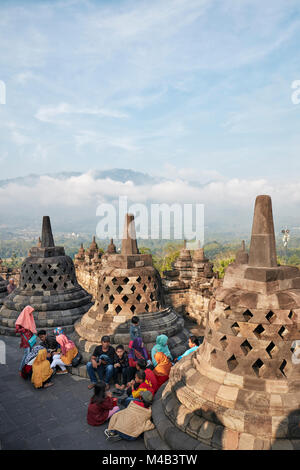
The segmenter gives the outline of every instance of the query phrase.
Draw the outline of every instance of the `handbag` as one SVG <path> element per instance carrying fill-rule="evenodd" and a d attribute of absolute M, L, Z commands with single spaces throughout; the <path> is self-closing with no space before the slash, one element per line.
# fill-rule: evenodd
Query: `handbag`
<path fill-rule="evenodd" d="M 28 343 L 31 349 L 34 345 L 35 345 L 37 340 L 37 337 L 34 333 L 33 336 L 29 339 L 27 339 L 25 335 L 22 333 L 23 336 Z"/>
<path fill-rule="evenodd" d="M 78 354 L 73 358 L 72 363 L 72 367 L 77 367 L 80 363 L 82 359 L 82 356 L 80 352 L 78 352 Z"/>

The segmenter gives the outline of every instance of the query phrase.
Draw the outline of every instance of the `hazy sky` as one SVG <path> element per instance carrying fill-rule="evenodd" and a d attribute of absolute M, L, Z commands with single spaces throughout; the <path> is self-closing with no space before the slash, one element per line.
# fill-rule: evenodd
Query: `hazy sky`
<path fill-rule="evenodd" d="M 11 186 L 0 191 L 0 207 L 41 205 L 46 208 L 50 201 L 76 206 L 86 199 L 101 201 L 124 194 L 141 203 L 150 196 L 157 201 L 171 203 L 176 200 L 251 207 L 257 194 L 266 193 L 271 195 L 276 204 L 291 208 L 300 206 L 300 105 L 292 102 L 292 83 L 300 78 L 300 0 L 100 0 L 30 1 L 0 0 L 0 79 L 6 86 L 6 104 L 0 104 L 0 180 L 32 173 L 42 174 L 60 171 L 83 171 L 83 177 L 68 180 L 42 179 L 33 187 Z M 129 168 L 168 178 L 166 183 L 148 187 L 94 180 L 91 170 L 111 168 Z M 196 189 L 193 180 L 202 185 Z"/>
<path fill-rule="evenodd" d="M 0 105 L 0 157 L 2 178 L 52 171 L 101 169 L 114 167 L 131 168 L 152 173 L 195 178 L 204 182 L 210 179 L 235 178 L 251 179 L 300 177 L 299 142 L 300 105 L 291 102 L 291 83 L 300 78 L 300 4 L 298 0 L 139 0 L 107 1 L 103 0 L 29 1 L 0 0 L 0 79 L 6 83 L 6 105 Z"/>

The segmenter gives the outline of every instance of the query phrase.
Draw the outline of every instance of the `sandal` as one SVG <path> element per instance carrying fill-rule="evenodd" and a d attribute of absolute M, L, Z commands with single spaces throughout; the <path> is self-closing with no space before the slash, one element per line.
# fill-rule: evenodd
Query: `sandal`
<path fill-rule="evenodd" d="M 45 384 L 43 388 L 47 388 L 55 384 L 52 383 L 54 382 L 50 382 L 46 384 Z"/>

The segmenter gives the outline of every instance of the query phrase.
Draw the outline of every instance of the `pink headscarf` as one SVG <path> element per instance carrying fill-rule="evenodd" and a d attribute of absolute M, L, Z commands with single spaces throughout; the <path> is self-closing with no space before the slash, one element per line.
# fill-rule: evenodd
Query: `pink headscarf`
<path fill-rule="evenodd" d="M 61 347 L 62 354 L 65 355 L 67 352 L 75 347 L 75 344 L 70 340 L 63 334 L 61 334 L 55 337 L 57 342 Z"/>
<path fill-rule="evenodd" d="M 16 321 L 15 326 L 19 325 L 24 328 L 30 331 L 34 334 L 38 333 L 37 332 L 37 331 L 33 315 L 32 313 L 35 309 L 30 306 L 26 306 L 20 314 Z"/>

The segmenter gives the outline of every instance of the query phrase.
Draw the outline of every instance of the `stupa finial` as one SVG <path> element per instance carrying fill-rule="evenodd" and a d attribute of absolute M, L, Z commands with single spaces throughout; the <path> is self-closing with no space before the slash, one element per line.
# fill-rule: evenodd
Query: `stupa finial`
<path fill-rule="evenodd" d="M 139 253 L 136 238 L 135 224 L 134 219 L 134 215 L 132 214 L 126 214 L 125 219 L 124 232 L 122 242 L 122 247 L 121 254 L 124 255 L 128 255 L 137 254 Z"/>
<path fill-rule="evenodd" d="M 277 267 L 277 261 L 275 237 L 271 197 L 267 195 L 261 195 L 256 198 L 253 221 L 249 257 L 249 265 L 255 267 Z"/>
<path fill-rule="evenodd" d="M 41 248 L 51 247 L 55 247 L 55 245 L 51 227 L 50 217 L 49 216 L 43 216 L 42 231 Z"/>

